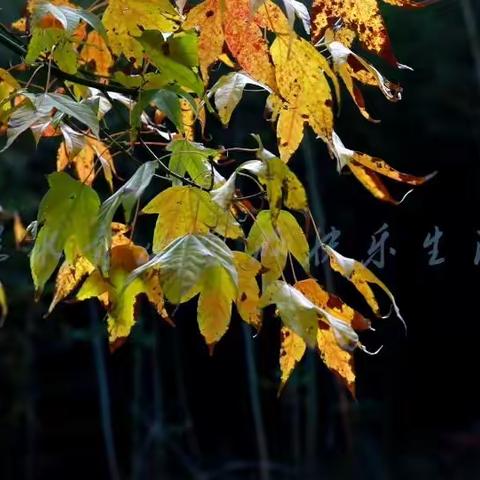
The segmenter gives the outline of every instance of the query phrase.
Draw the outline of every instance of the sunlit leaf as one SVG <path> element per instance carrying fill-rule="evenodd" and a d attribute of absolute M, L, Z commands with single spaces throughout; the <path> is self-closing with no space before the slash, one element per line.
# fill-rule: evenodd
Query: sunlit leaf
<path fill-rule="evenodd" d="M 203 93 L 203 85 L 200 79 L 193 69 L 198 63 L 198 59 L 196 55 L 197 36 L 195 34 L 182 32 L 181 34 L 170 36 L 166 41 L 160 32 L 151 30 L 147 30 L 142 33 L 138 40 L 152 63 L 159 69 L 163 77 L 168 81 L 173 81 L 186 88 L 200 95 Z"/>
<path fill-rule="evenodd" d="M 262 88 L 269 90 L 266 86 L 258 82 L 243 72 L 233 72 L 221 77 L 216 84 L 212 87 L 211 92 L 214 92 L 214 97 L 215 105 L 218 111 L 219 116 L 222 122 L 226 126 L 230 122 L 231 116 L 241 99 L 246 85 L 251 84 L 256 85 Z"/>
<path fill-rule="evenodd" d="M 253 326 L 258 330 L 261 325 L 261 314 L 259 302 L 259 287 L 256 278 L 261 269 L 261 265 L 257 260 L 243 252 L 233 251 L 233 258 L 238 276 L 238 294 L 236 300 L 237 309 L 242 319 L 247 323 Z"/>
<path fill-rule="evenodd" d="M 103 23 L 106 29 L 110 47 L 116 56 L 124 55 L 128 59 L 133 59 L 136 63 L 141 63 L 143 56 L 142 46 L 135 37 L 141 36 L 144 30 L 157 30 L 161 32 L 171 32 L 177 29 L 178 14 L 169 0 L 110 0 L 107 8 L 103 16 Z"/>
<path fill-rule="evenodd" d="M 330 86 L 327 80 L 326 75 L 332 80 L 336 91 L 338 91 L 338 85 L 336 77 L 332 71 L 328 62 L 312 45 L 300 38 L 290 38 L 279 36 L 274 41 L 270 50 L 275 66 L 276 81 L 279 91 L 285 102 L 280 110 L 277 128 L 277 133 L 280 155 L 283 161 L 287 161 L 297 149 L 303 137 L 304 123 L 309 124 L 317 135 L 326 141 L 331 138 L 333 127 L 333 99 Z"/>
<path fill-rule="evenodd" d="M 247 253 L 252 254 L 261 251 L 261 261 L 264 268 L 263 276 L 264 282 L 269 283 L 279 278 L 285 267 L 288 251 L 308 273 L 309 269 L 309 247 L 304 233 L 293 215 L 288 212 L 283 210 L 279 212 L 275 227 L 273 225 L 270 211 L 263 210 L 258 215 L 249 233 L 247 240 Z"/>
<path fill-rule="evenodd" d="M 289 328 L 283 325 L 280 334 L 281 335 L 280 342 L 280 355 L 279 359 L 281 376 L 279 391 L 283 388 L 297 365 L 302 359 L 306 351 L 306 343 L 299 335 Z"/>
<path fill-rule="evenodd" d="M 91 31 L 88 35 L 84 45 L 80 53 L 80 60 L 88 66 L 92 71 L 101 76 L 105 76 L 106 77 L 110 75 L 110 70 L 114 63 L 113 58 L 103 37 L 97 31 Z"/>
<path fill-rule="evenodd" d="M 260 147 L 257 152 L 257 157 L 261 160 L 246 162 L 240 166 L 239 170 L 247 170 L 255 174 L 261 183 L 266 187 L 269 204 L 273 222 L 275 224 L 282 206 L 295 210 L 305 212 L 307 209 L 307 199 L 305 190 L 302 184 L 298 178 L 283 161 L 266 150 L 260 143 Z"/>
<path fill-rule="evenodd" d="M 157 163 L 154 161 L 147 162 L 140 166 L 132 177 L 119 189 L 102 204 L 99 213 L 95 220 L 95 226 L 92 235 L 92 243 L 89 250 L 88 257 L 94 265 L 100 266 L 104 275 L 108 270 L 108 258 L 107 253 L 110 247 L 111 241 L 111 223 L 116 212 L 121 205 L 123 206 L 126 222 L 130 221 L 133 208 L 138 201 L 149 184 L 157 167 Z"/>
<path fill-rule="evenodd" d="M 393 52 L 386 26 L 379 8 L 379 0 L 314 0 L 312 7 L 312 34 L 314 42 L 320 40 L 328 28 L 333 28 L 339 18 L 345 26 L 356 33 L 361 43 L 366 49 L 383 57 L 392 64 L 400 66 Z M 433 3 L 432 0 L 419 1 L 411 0 L 384 0 L 388 3 L 401 7 L 418 8 Z"/>
<path fill-rule="evenodd" d="M 153 252 L 160 252 L 164 247 L 177 238 L 192 233 L 206 233 L 213 231 L 227 238 L 238 238 L 243 236 L 242 230 L 230 212 L 226 211 L 213 201 L 208 193 L 197 188 L 188 186 L 175 186 L 165 190 L 155 197 L 148 205 L 143 208 L 142 213 L 158 214 L 153 241 Z"/>
<path fill-rule="evenodd" d="M 330 147 L 332 154 L 336 158 L 339 171 L 341 171 L 344 167 L 348 167 L 361 183 L 376 197 L 380 199 L 394 204 L 399 203 L 392 197 L 383 183 L 379 175 L 381 175 L 401 183 L 416 186 L 421 185 L 433 177 L 435 173 L 423 177 L 419 177 L 403 173 L 396 170 L 380 158 L 372 157 L 364 153 L 351 150 L 345 147 L 335 131 L 332 136 Z"/>
<path fill-rule="evenodd" d="M 209 188 L 225 180 L 217 171 L 213 164 L 213 160 L 219 156 L 219 152 L 217 150 L 204 147 L 202 144 L 196 143 L 183 139 L 177 139 L 170 143 L 167 148 L 172 154 L 170 158 L 169 166 L 170 170 L 182 177 L 188 174 L 192 181 L 205 188 Z M 172 182 L 176 184 L 180 183 L 180 180 L 172 178 Z"/>
<path fill-rule="evenodd" d="M 299 291 L 290 285 L 283 281 L 275 281 L 270 285 L 262 296 L 260 302 L 260 306 L 264 307 L 275 303 L 279 316 L 281 317 L 283 324 L 296 333 L 312 348 L 315 346 L 318 327 L 318 308 Z"/>
<path fill-rule="evenodd" d="M 55 269 L 64 250 L 68 262 L 72 263 L 77 255 L 86 253 L 92 240 L 91 235 L 100 204 L 98 196 L 91 188 L 73 179 L 65 173 L 58 172 L 49 175 L 48 180 L 50 188 L 40 204 L 37 221 L 42 227 L 37 235 L 30 259 L 30 264 L 33 278 L 37 292 L 41 293 L 45 284 Z"/>
<path fill-rule="evenodd" d="M 147 263 L 134 271 L 130 277 L 130 281 L 134 282 L 145 272 L 151 269 L 159 271 L 161 284 L 166 297 L 171 303 L 177 304 L 185 302 L 200 294 L 198 304 L 198 321 L 200 330 L 208 345 L 213 346 L 224 334 L 229 325 L 230 319 L 231 304 L 237 296 L 238 286 L 238 276 L 232 253 L 224 243 L 217 237 L 211 234 L 191 234 L 180 237 L 171 243 L 160 253 L 154 257 Z"/>
<path fill-rule="evenodd" d="M 131 243 L 114 246 L 111 251 L 110 268 L 108 279 L 104 277 L 98 269 L 92 272 L 82 286 L 76 296 L 77 300 L 84 300 L 97 296 L 108 312 L 108 325 L 109 339 L 111 343 L 128 336 L 136 321 L 135 308 L 137 297 L 144 293 L 164 319 L 168 320 L 168 316 L 163 304 L 163 295 L 156 274 L 146 273 L 137 277 L 131 281 L 127 281 L 130 274 L 134 269 L 146 263 L 148 259 L 148 254 L 145 249 Z"/>
<path fill-rule="evenodd" d="M 363 296 L 376 315 L 381 316 L 380 309 L 375 296 L 369 284 L 378 285 L 388 296 L 399 319 L 404 323 L 403 317 L 402 317 L 398 306 L 392 293 L 388 288 L 377 276 L 361 263 L 353 259 L 349 258 L 343 256 L 327 245 L 324 248 L 330 259 L 330 264 L 332 268 L 353 283 L 356 288 Z"/>

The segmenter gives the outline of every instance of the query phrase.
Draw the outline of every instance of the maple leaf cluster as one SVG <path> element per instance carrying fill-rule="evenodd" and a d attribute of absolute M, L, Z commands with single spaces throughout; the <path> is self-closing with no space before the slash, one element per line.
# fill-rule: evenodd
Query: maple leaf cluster
<path fill-rule="evenodd" d="M 20 65 L 0 72 L 0 120 L 8 149 L 26 130 L 32 133 L 37 143 L 46 137 L 58 137 L 56 171 L 48 176 L 49 189 L 40 203 L 36 221 L 26 230 L 17 217 L 14 231 L 20 244 L 28 236 L 33 244 L 29 260 L 37 297 L 41 295 L 47 282 L 55 274 L 55 290 L 49 313 L 60 301 L 97 299 L 105 309 L 111 348 L 119 347 L 134 328 L 140 296 L 147 298 L 163 319 L 173 325 L 172 307 L 197 299 L 198 327 L 210 349 L 227 333 L 234 305 L 241 319 L 259 331 L 262 327 L 264 308 L 272 304 L 282 323 L 280 361 L 282 387 L 308 347 L 317 349 L 323 361 L 354 392 L 353 350 L 364 349 L 357 332 L 371 328 L 371 322 L 322 286 L 310 273 L 310 239 L 302 225 L 310 224 L 329 259 L 331 268 L 350 281 L 365 299 L 374 315 L 382 316 L 372 285 L 384 290 L 401 320 L 396 300 L 385 284 L 363 265 L 323 244 L 309 208 L 307 192 L 289 164 L 301 143 L 307 126 L 325 143 L 340 172 L 348 169 L 375 197 L 397 205 L 381 177 L 414 186 L 424 183 L 430 176 L 418 177 L 397 171 L 381 159 L 347 148 L 335 131 L 335 118 L 346 90 L 364 118 L 373 122 L 360 87 L 377 87 L 389 102 L 401 100 L 402 87 L 386 79 L 380 70 L 362 57 L 362 49 L 399 68 L 407 68 L 395 59 L 378 0 L 314 0 L 310 11 L 297 0 L 205 0 L 191 7 L 183 1 L 155 0 L 108 0 L 83 9 L 68 0 L 28 0 L 25 16 L 0 33 L 0 38 L 22 57 Z M 277 135 L 278 153 L 269 152 L 256 134 L 256 148 L 219 148 L 207 134 L 209 123 L 219 121 L 227 127 L 248 83 L 266 92 L 266 108 Z M 156 216 L 151 253 L 135 242 L 135 228 L 143 214 Z M 417 8 L 432 2 L 408 0 L 384 0 L 394 6 Z M 137 168 L 126 182 L 117 175 L 119 164 Z M 102 201 L 96 187 L 105 182 L 112 195 Z M 119 110 L 128 120 L 125 129 L 112 120 Z M 156 195 L 145 203 L 146 190 L 156 190 Z M 1 304 L 6 311 L 5 294 L 0 290 Z"/>

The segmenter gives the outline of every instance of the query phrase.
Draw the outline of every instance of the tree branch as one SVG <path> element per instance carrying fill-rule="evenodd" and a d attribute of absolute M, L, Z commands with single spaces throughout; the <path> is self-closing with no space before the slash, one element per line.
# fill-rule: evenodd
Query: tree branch
<path fill-rule="evenodd" d="M 130 88 L 119 85 L 106 85 L 97 81 L 86 78 L 82 76 L 70 74 L 62 71 L 54 64 L 51 65 L 51 74 L 57 78 L 64 81 L 69 81 L 81 85 L 97 89 L 103 92 L 113 92 L 132 97 L 137 97 L 139 93 L 139 89 L 135 88 Z M 25 57 L 27 53 L 27 48 L 19 39 L 2 24 L 0 24 L 0 44 L 4 46 L 15 54 Z M 45 64 L 47 62 L 41 62 Z"/>

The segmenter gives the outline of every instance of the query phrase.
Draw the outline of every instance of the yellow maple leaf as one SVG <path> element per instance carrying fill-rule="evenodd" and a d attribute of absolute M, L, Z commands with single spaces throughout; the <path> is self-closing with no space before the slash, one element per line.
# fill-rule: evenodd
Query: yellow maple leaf
<path fill-rule="evenodd" d="M 261 312 L 259 306 L 259 287 L 256 278 L 261 269 L 261 264 L 254 258 L 243 252 L 233 251 L 233 259 L 238 275 L 238 294 L 235 302 L 240 316 L 245 322 L 253 326 L 258 330 L 261 325 Z"/>
<path fill-rule="evenodd" d="M 95 31 L 90 31 L 80 53 L 80 60 L 92 69 L 93 72 L 100 76 L 107 77 L 110 75 L 110 70 L 113 65 L 113 58 L 108 48 L 102 35 Z"/>
<path fill-rule="evenodd" d="M 399 85 L 389 81 L 374 67 L 341 42 L 335 39 L 336 35 L 330 29 L 325 36 L 325 41 L 333 62 L 334 70 L 342 80 L 355 103 L 364 117 L 373 122 L 379 122 L 371 117 L 366 108 L 364 98 L 362 92 L 356 84 L 355 80 L 367 85 L 374 86 L 378 86 L 380 90 L 388 101 L 396 102 L 402 99 L 402 89 Z"/>
<path fill-rule="evenodd" d="M 393 65 L 401 66 L 394 55 L 386 26 L 379 8 L 379 0 L 314 0 L 312 6 L 312 39 L 314 43 L 321 40 L 327 29 L 333 27 L 340 20 L 345 27 L 355 33 L 364 47 L 368 50 L 384 58 Z M 435 0 L 416 1 L 412 0 L 384 0 L 388 3 L 401 7 L 418 8 L 423 7 L 434 2 Z"/>
<path fill-rule="evenodd" d="M 85 257 L 77 256 L 71 263 L 66 260 L 62 264 L 57 274 L 55 284 L 54 296 L 47 313 L 50 314 L 58 303 L 66 298 L 74 292 L 87 275 L 91 274 L 95 269 L 94 265 Z M 114 221 L 111 226 L 112 230 L 112 248 L 121 245 L 133 245 L 133 242 L 125 235 L 129 230 L 130 227 Z"/>
<path fill-rule="evenodd" d="M 188 186 L 175 186 L 164 190 L 143 208 L 142 212 L 149 214 L 158 214 L 153 241 L 153 251 L 158 252 L 171 242 L 177 238 L 190 233 L 207 233 L 212 230 L 227 238 L 239 238 L 243 236 L 243 231 L 231 213 L 214 202 L 208 193 L 197 188 Z"/>
<path fill-rule="evenodd" d="M 110 0 L 108 6 L 103 15 L 103 23 L 106 29 L 110 47 L 113 53 L 118 56 L 123 55 L 129 60 L 133 58 L 136 63 L 140 63 L 143 56 L 143 50 L 141 45 L 134 37 L 140 37 L 143 30 L 158 30 L 162 32 L 172 32 L 178 29 L 178 14 L 169 0 Z"/>
<path fill-rule="evenodd" d="M 253 254 L 261 250 L 261 262 L 264 268 L 263 275 L 263 281 L 264 287 L 281 276 L 286 264 L 288 252 L 290 252 L 303 268 L 308 272 L 309 270 L 309 248 L 307 240 L 303 231 L 294 216 L 285 210 L 280 210 L 275 226 L 272 221 L 271 211 L 263 210 L 257 216 L 256 220 L 248 234 L 246 253 Z"/>
<path fill-rule="evenodd" d="M 345 167 L 348 167 L 358 180 L 377 198 L 395 204 L 399 203 L 403 200 L 397 201 L 392 197 L 383 183 L 379 175 L 381 175 L 396 181 L 410 185 L 417 186 L 424 183 L 433 177 L 436 173 L 421 177 L 414 176 L 400 172 L 387 164 L 384 160 L 359 152 L 351 150 L 345 147 L 336 133 L 333 133 L 332 140 L 329 145 L 332 155 L 336 158 L 339 172 Z"/>
<path fill-rule="evenodd" d="M 57 171 L 65 170 L 68 166 L 73 164 L 74 168 L 79 180 L 90 186 L 92 185 L 96 175 L 95 162 L 95 158 L 98 158 L 106 180 L 112 190 L 113 188 L 113 174 L 116 173 L 113 158 L 108 148 L 102 141 L 90 137 L 86 137 L 84 146 L 73 158 L 69 153 L 65 142 L 62 142 L 57 152 Z"/>
<path fill-rule="evenodd" d="M 377 301 L 374 293 L 369 284 L 376 285 L 384 291 L 389 298 L 396 314 L 405 326 L 404 321 L 394 297 L 392 293 L 384 283 L 369 269 L 361 263 L 353 259 L 343 256 L 327 245 L 323 245 L 324 250 L 328 254 L 331 268 L 336 271 L 353 283 L 353 284 L 362 295 L 370 307 L 377 316 L 381 316 L 380 308 Z"/>
<path fill-rule="evenodd" d="M 227 330 L 230 322 L 232 303 L 237 296 L 237 288 L 228 272 L 220 266 L 213 266 L 206 269 L 202 275 L 202 279 L 199 286 L 200 290 L 197 309 L 198 315 L 198 325 L 207 345 L 211 348 L 221 339 Z"/>
<path fill-rule="evenodd" d="M 180 106 L 182 123 L 184 128 L 184 135 L 186 139 L 193 142 L 195 138 L 195 131 L 194 127 L 195 123 L 195 114 L 190 105 L 187 101 L 182 99 L 180 102 Z"/>
<path fill-rule="evenodd" d="M 89 260 L 84 257 L 77 257 L 72 264 L 66 261 L 62 264 L 57 274 L 55 285 L 55 291 L 53 299 L 48 309 L 48 313 L 51 313 L 57 304 L 71 294 L 85 277 L 94 271 L 94 267 Z"/>
<path fill-rule="evenodd" d="M 281 335 L 280 342 L 280 356 L 279 360 L 281 373 L 281 378 L 279 392 L 281 391 L 290 377 L 296 366 L 302 359 L 306 351 L 306 344 L 302 338 L 292 330 L 283 325 L 280 334 Z"/>
<path fill-rule="evenodd" d="M 109 341 L 113 343 L 128 336 L 135 323 L 135 308 L 137 297 L 144 293 L 163 318 L 169 321 L 167 312 L 164 307 L 164 300 L 157 272 L 147 272 L 131 281 L 127 281 L 131 272 L 148 261 L 148 252 L 143 248 L 130 243 L 118 245 L 111 249 L 110 269 L 108 279 L 103 276 L 99 270 L 93 270 L 76 295 L 76 300 L 85 300 L 96 296 L 108 311 L 107 319 L 108 323 Z"/>
<path fill-rule="evenodd" d="M 32 235 L 28 232 L 24 226 L 19 214 L 15 212 L 13 219 L 13 228 L 15 243 L 16 248 L 19 249 L 26 244 L 32 242 Z"/>
<path fill-rule="evenodd" d="M 353 368 L 353 358 L 352 353 L 340 347 L 333 328 L 319 328 L 317 332 L 317 346 L 321 356 L 327 367 L 341 378 L 354 396 L 355 391 L 355 376 Z M 315 280 L 310 279 L 295 283 L 295 288 L 302 292 L 308 299 L 321 308 L 329 310 L 328 305 L 329 294 L 322 289 Z M 353 309 L 348 307 L 348 314 L 343 314 L 341 318 L 351 326 L 353 318 Z"/>
<path fill-rule="evenodd" d="M 342 336 L 342 329 L 337 322 L 333 323 L 333 319 L 343 321 L 346 329 L 364 330 L 370 328 L 370 322 L 336 296 L 326 291 L 313 279 L 298 281 L 293 287 L 307 299 L 320 309 L 326 315 L 332 315 L 324 319 L 328 322 L 320 322 L 316 334 L 316 346 L 322 359 L 330 370 L 339 376 L 354 395 L 355 375 L 353 369 L 353 358 L 350 345 L 343 342 Z M 280 391 L 283 388 L 298 362 L 302 359 L 306 349 L 305 341 L 299 335 L 289 328 L 284 326 L 281 332 L 280 359 L 281 377 Z"/>
<path fill-rule="evenodd" d="M 198 295 L 197 319 L 200 330 L 210 350 L 220 340 L 228 328 L 230 322 L 232 302 L 238 297 L 238 274 L 234 264 L 232 252 L 223 241 L 213 234 L 209 233 L 196 233 L 182 236 L 173 241 L 147 263 L 134 271 L 130 276 L 129 284 L 138 279 L 150 271 L 158 272 L 165 297 L 173 304 L 181 304 L 189 301 Z"/>
<path fill-rule="evenodd" d="M 268 45 L 263 36 L 260 28 L 254 21 L 251 14 L 249 0 L 226 0 L 226 11 L 223 18 L 224 32 L 226 42 L 230 51 L 238 63 L 246 71 L 256 80 L 261 82 L 275 90 L 276 85 L 274 68 L 269 57 L 268 50 Z"/>
<path fill-rule="evenodd" d="M 332 110 L 333 102 L 332 93 L 326 75 L 331 79 L 338 93 L 338 81 L 327 60 L 308 42 L 298 37 L 291 39 L 279 34 L 273 43 L 270 50 L 275 65 L 276 79 L 279 92 L 285 102 L 280 110 L 277 128 L 278 146 L 282 160 L 287 161 L 297 149 L 303 137 L 304 124 L 308 123 L 317 135 L 325 141 L 330 140 L 333 130 L 333 114 Z"/>

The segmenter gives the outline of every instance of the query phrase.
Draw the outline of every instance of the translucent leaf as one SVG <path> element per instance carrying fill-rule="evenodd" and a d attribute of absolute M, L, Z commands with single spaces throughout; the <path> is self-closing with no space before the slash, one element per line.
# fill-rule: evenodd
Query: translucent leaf
<path fill-rule="evenodd" d="M 92 71 L 101 76 L 105 76 L 106 77 L 110 75 L 110 70 L 114 63 L 113 58 L 103 37 L 97 31 L 90 31 L 80 53 L 80 60 L 88 66 Z"/>
<path fill-rule="evenodd" d="M 103 203 L 97 217 L 94 232 L 92 236 L 92 243 L 88 257 L 94 265 L 99 265 L 104 275 L 108 270 L 108 258 L 107 254 L 111 241 L 111 232 L 110 227 L 114 216 L 118 208 L 122 205 L 124 209 L 126 221 L 130 221 L 132 211 L 134 206 L 148 186 L 152 178 L 157 167 L 157 162 L 147 162 L 140 166 L 132 177 L 119 189 Z"/>
<path fill-rule="evenodd" d="M 295 218 L 288 212 L 284 210 L 280 211 L 275 227 L 273 225 L 270 211 L 263 210 L 258 215 L 249 233 L 247 240 L 247 252 L 252 255 L 261 250 L 261 261 L 264 268 L 263 278 L 266 285 L 279 278 L 285 267 L 288 252 L 290 252 L 305 270 L 309 272 L 309 247 L 304 233 Z"/>
<path fill-rule="evenodd" d="M 230 322 L 231 314 L 231 306 L 237 295 L 237 289 L 234 281 L 227 270 L 219 266 L 209 266 L 203 273 L 202 277 L 200 294 L 198 300 L 198 322 L 201 333 L 206 341 L 207 345 L 212 346 L 220 340 L 227 330 Z"/>
<path fill-rule="evenodd" d="M 248 170 L 255 174 L 261 183 L 266 187 L 268 200 L 274 224 L 283 205 L 290 209 L 305 212 L 308 207 L 305 189 L 299 179 L 281 159 L 273 155 L 269 152 L 265 154 L 266 150 L 261 147 L 256 154 L 261 159 L 260 163 L 254 161 L 246 162 L 237 169 L 242 170 Z"/>
<path fill-rule="evenodd" d="M 233 251 L 233 257 L 238 276 L 238 294 L 236 298 L 236 303 L 237 309 L 242 319 L 247 323 L 253 326 L 258 330 L 261 325 L 261 313 L 259 305 L 259 287 L 256 278 L 261 269 L 261 265 L 257 260 L 243 252 Z"/>
<path fill-rule="evenodd" d="M 71 264 L 77 255 L 82 254 L 87 251 L 90 245 L 92 229 L 100 204 L 99 198 L 95 191 L 79 182 L 62 172 L 58 172 L 47 176 L 50 188 L 40 204 L 37 220 L 41 227 L 37 235 L 30 259 L 30 265 L 35 286 L 37 293 L 41 293 L 45 284 L 55 269 L 63 251 L 65 250 L 67 261 Z"/>
<path fill-rule="evenodd" d="M 33 64 L 43 53 L 51 53 L 53 61 L 57 64 L 59 68 L 67 73 L 74 74 L 77 72 L 77 59 L 78 55 L 72 40 L 71 36 L 67 31 L 57 28 L 35 28 L 29 43 L 27 54 L 24 61 L 28 64 Z"/>
<path fill-rule="evenodd" d="M 82 20 L 103 36 L 106 37 L 106 33 L 99 17 L 91 12 L 78 8 L 74 8 L 62 5 L 58 5 L 48 2 L 41 2 L 35 6 L 32 19 L 34 26 L 43 17 L 50 14 L 60 22 L 65 30 L 73 33 L 74 31 Z"/>
<path fill-rule="evenodd" d="M 163 36 L 160 32 L 148 30 L 142 33 L 138 40 L 144 49 L 151 62 L 161 71 L 162 75 L 170 81 L 174 81 L 183 87 L 191 90 L 199 95 L 203 94 L 203 84 L 198 76 L 192 69 L 193 64 L 197 60 L 192 52 L 196 50 L 197 36 L 191 33 L 184 33 L 179 36 L 171 36 L 165 41 Z"/>
<path fill-rule="evenodd" d="M 320 41 L 327 29 L 334 27 L 339 18 L 348 29 L 355 32 L 363 46 L 368 50 L 384 58 L 394 65 L 401 66 L 396 59 L 392 49 L 387 29 L 380 11 L 378 0 L 314 0 L 312 7 L 312 38 L 314 42 Z M 405 0 L 386 0 L 387 2 L 400 7 L 422 7 L 432 3 L 432 0 L 421 1 Z"/>
<path fill-rule="evenodd" d="M 71 263 L 64 261 L 57 274 L 55 285 L 55 292 L 54 297 L 48 309 L 48 313 L 51 313 L 57 304 L 73 292 L 77 286 L 81 283 L 82 280 L 94 270 L 94 266 L 84 257 L 79 256 Z"/>
<path fill-rule="evenodd" d="M 187 173 L 192 180 L 197 184 L 203 187 L 208 188 L 225 180 L 216 170 L 211 163 L 214 159 L 219 157 L 219 151 L 205 147 L 201 144 L 182 139 L 177 139 L 170 143 L 167 148 L 172 154 L 170 158 L 169 166 L 170 170 L 183 177 Z M 172 178 L 174 184 L 181 181 L 173 178 Z"/>
<path fill-rule="evenodd" d="M 103 15 L 103 23 L 106 29 L 110 47 L 115 55 L 119 56 L 123 54 L 128 59 L 134 59 L 136 63 L 141 63 L 143 56 L 142 46 L 135 37 L 141 36 L 144 30 L 157 30 L 161 32 L 171 32 L 177 29 L 178 14 L 169 0 L 110 0 L 108 6 Z"/>
<path fill-rule="evenodd" d="M 278 35 L 273 43 L 270 50 L 275 66 L 276 79 L 280 94 L 286 101 L 280 111 L 277 129 L 277 135 L 281 159 L 286 162 L 297 149 L 303 137 L 304 124 L 308 123 L 319 137 L 328 141 L 332 134 L 333 128 L 333 115 L 332 110 L 333 100 L 331 90 L 326 75 L 331 79 L 338 93 L 338 82 L 327 61 L 311 44 L 300 38 L 289 39 Z"/>
<path fill-rule="evenodd" d="M 375 314 L 380 315 L 380 308 L 373 292 L 369 284 L 374 284 L 381 288 L 387 295 L 391 301 L 398 318 L 404 323 L 403 318 L 397 305 L 394 297 L 392 293 L 388 288 L 377 276 L 361 263 L 353 259 L 349 258 L 343 256 L 327 245 L 323 246 L 330 259 L 330 264 L 332 268 L 353 283 L 354 285 L 363 296 Z"/>
<path fill-rule="evenodd" d="M 256 81 L 245 73 L 241 72 L 233 72 L 226 75 L 222 76 L 212 88 L 210 92 L 214 94 L 215 105 L 218 111 L 221 120 L 225 127 L 229 123 L 233 112 L 239 103 L 243 95 L 244 89 L 247 84 L 253 84 L 265 89 L 268 91 L 270 89 L 264 85 Z"/>
<path fill-rule="evenodd" d="M 380 175 L 405 184 L 416 186 L 421 185 L 433 177 L 436 173 L 422 177 L 418 177 L 400 172 L 387 164 L 384 160 L 359 152 L 351 150 L 345 147 L 338 135 L 334 132 L 332 138 L 330 149 L 333 155 L 337 160 L 338 170 L 342 170 L 345 166 L 350 169 L 357 178 L 375 197 L 388 202 L 396 204 L 401 203 L 391 196 L 381 179 Z"/>
<path fill-rule="evenodd" d="M 290 285 L 283 281 L 275 281 L 270 285 L 262 296 L 260 302 L 262 308 L 271 304 L 275 304 L 279 315 L 282 320 L 283 324 L 296 333 L 312 348 L 315 346 L 318 326 L 318 308 L 299 291 Z"/>
<path fill-rule="evenodd" d="M 132 273 L 131 280 L 151 268 L 160 270 L 161 282 L 167 299 L 172 303 L 177 304 L 185 302 L 192 298 L 200 291 L 202 278 L 205 270 L 209 267 L 220 267 L 227 271 L 229 276 L 235 285 L 238 286 L 238 275 L 233 260 L 232 252 L 219 238 L 212 234 L 190 234 L 178 238 L 172 242 L 161 252 L 154 257 L 147 263 Z"/>
<path fill-rule="evenodd" d="M 279 359 L 281 374 L 281 378 L 279 391 L 281 391 L 290 377 L 296 366 L 302 359 L 306 351 L 306 344 L 303 339 L 292 330 L 286 326 L 282 326 L 280 344 L 280 355 Z"/>
<path fill-rule="evenodd" d="M 76 296 L 77 300 L 85 300 L 96 296 L 108 311 L 108 325 L 109 339 L 111 343 L 128 336 L 136 321 L 135 308 L 137 297 L 141 294 L 145 294 L 161 316 L 169 322 L 168 315 L 164 307 L 164 301 L 157 275 L 147 272 L 128 282 L 129 276 L 134 269 L 146 263 L 148 259 L 148 254 L 145 249 L 130 242 L 112 246 L 111 254 L 109 276 L 107 280 L 98 270 L 93 271 L 82 286 Z"/>
<path fill-rule="evenodd" d="M 143 208 L 142 213 L 158 214 L 153 241 L 153 252 L 159 252 L 172 241 L 189 233 L 206 233 L 213 231 L 227 238 L 239 238 L 243 236 L 243 231 L 230 212 L 222 208 L 214 202 L 208 193 L 197 188 L 188 186 L 177 186 L 166 189 L 159 194 L 147 205 Z"/>

